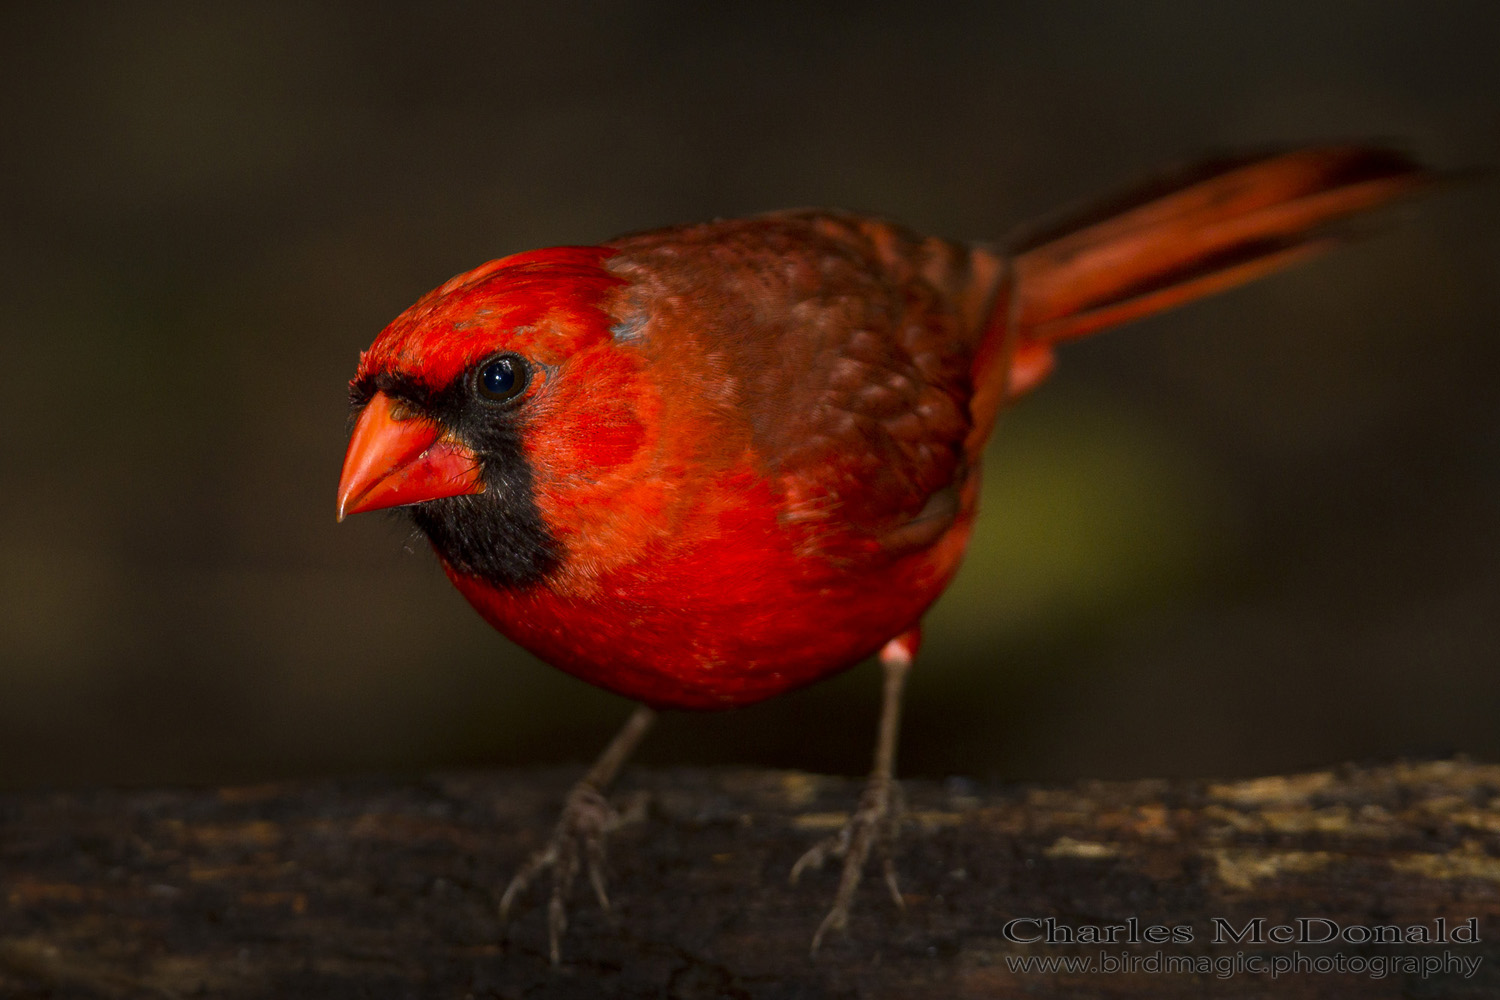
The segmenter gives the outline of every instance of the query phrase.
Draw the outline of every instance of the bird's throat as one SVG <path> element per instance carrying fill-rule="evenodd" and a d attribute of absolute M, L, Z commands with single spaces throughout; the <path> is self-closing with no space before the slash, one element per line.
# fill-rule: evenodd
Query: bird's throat
<path fill-rule="evenodd" d="M 562 549 L 545 521 L 535 499 L 533 472 L 517 438 L 509 441 L 490 441 L 483 457 L 485 489 L 481 493 L 440 498 L 405 508 L 417 528 L 425 534 L 439 555 L 455 571 L 482 579 L 496 587 L 523 588 L 539 585 L 555 572 L 562 562 Z"/>

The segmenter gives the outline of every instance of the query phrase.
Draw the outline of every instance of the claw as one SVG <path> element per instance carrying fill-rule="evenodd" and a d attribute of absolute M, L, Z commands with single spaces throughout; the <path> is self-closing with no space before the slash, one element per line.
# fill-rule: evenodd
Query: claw
<path fill-rule="evenodd" d="M 885 882 L 891 894 L 893 901 L 897 908 L 901 910 L 905 910 L 905 902 L 899 888 L 894 863 L 889 846 L 884 846 L 882 850 L 884 855 L 883 860 L 883 873 Z"/>
<path fill-rule="evenodd" d="M 586 867 L 589 881 L 602 909 L 612 915 L 606 887 L 604 838 L 621 824 L 621 817 L 600 793 L 586 782 L 581 782 L 571 791 L 548 845 L 529 859 L 515 875 L 502 895 L 498 910 L 502 923 L 508 921 L 512 906 L 541 872 L 551 868 L 552 884 L 548 907 L 549 955 L 554 966 L 560 962 L 560 943 L 567 926 L 566 901 L 581 866 Z"/>
<path fill-rule="evenodd" d="M 546 847 L 534 854 L 516 873 L 501 896 L 498 908 L 501 924 L 508 922 L 512 907 L 541 872 L 551 868 L 552 884 L 547 909 L 549 956 L 554 967 L 560 963 L 560 943 L 567 926 L 566 901 L 582 864 L 601 908 L 613 923 L 614 919 L 606 887 L 605 837 L 624 824 L 640 821 L 646 815 L 644 798 L 635 798 L 623 815 L 612 807 L 602 793 L 651 724 L 656 713 L 648 707 L 638 707 L 583 780 L 573 787 Z"/>
<path fill-rule="evenodd" d="M 842 932 L 847 929 L 848 908 L 836 906 L 824 918 L 814 935 L 810 949 L 810 956 L 816 956 L 826 933 L 831 930 L 836 930 Z"/>
<path fill-rule="evenodd" d="M 839 833 L 829 836 L 806 851 L 794 865 L 790 873 L 789 882 L 793 885 L 797 884 L 803 871 L 810 868 L 821 870 L 828 857 L 842 857 L 847 854 L 851 833 L 850 824 L 846 823 Z"/>
<path fill-rule="evenodd" d="M 903 909 L 905 905 L 897 883 L 893 852 L 904 808 L 898 785 L 892 780 L 872 779 L 861 798 L 859 806 L 839 832 L 824 839 L 805 852 L 792 868 L 790 880 L 794 885 L 806 869 L 821 867 L 830 857 L 842 858 L 844 862 L 834 904 L 819 926 L 812 940 L 811 953 L 815 956 L 829 931 L 845 931 L 854 897 L 872 848 L 878 847 L 882 861 L 884 881 L 897 907 Z"/>
<path fill-rule="evenodd" d="M 499 920 L 507 924 L 512 903 L 525 891 L 536 874 L 552 863 L 549 856 L 552 852 L 548 850 L 536 854 L 515 874 L 502 895 L 499 905 Z"/>

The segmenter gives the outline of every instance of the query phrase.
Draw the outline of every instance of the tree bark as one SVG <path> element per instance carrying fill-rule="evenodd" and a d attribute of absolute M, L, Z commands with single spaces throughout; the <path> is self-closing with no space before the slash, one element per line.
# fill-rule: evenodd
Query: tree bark
<path fill-rule="evenodd" d="M 849 926 L 811 958 L 807 946 L 835 891 L 836 865 L 788 886 L 789 867 L 813 840 L 837 828 L 860 794 L 860 782 L 783 772 L 626 770 L 616 796 L 636 818 L 617 829 L 608 846 L 613 919 L 601 911 L 583 877 L 571 892 L 561 967 L 547 962 L 545 879 L 520 904 L 509 928 L 497 922 L 495 894 L 547 836 L 574 773 L 557 771 L 439 775 L 419 780 L 345 780 L 217 789 L 0 796 L 0 995 L 5 997 L 902 997 L 1500 996 L 1500 766 L 1455 760 L 1358 767 L 1240 781 L 1150 781 L 1046 787 L 910 781 L 898 866 L 906 907 L 894 907 L 873 858 Z M 1066 958 L 1091 966 L 1021 967 Z"/>

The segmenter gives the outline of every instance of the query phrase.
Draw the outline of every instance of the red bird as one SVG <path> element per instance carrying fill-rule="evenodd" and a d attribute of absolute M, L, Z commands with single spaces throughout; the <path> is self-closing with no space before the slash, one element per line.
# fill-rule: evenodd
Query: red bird
<path fill-rule="evenodd" d="M 602 794 L 661 708 L 723 710 L 810 684 L 878 652 L 886 688 L 873 771 L 861 804 L 841 834 L 813 848 L 792 872 L 840 855 L 845 863 L 834 905 L 813 940 L 843 926 L 868 854 L 878 845 L 898 904 L 888 845 L 898 825 L 893 769 L 902 685 L 918 649 L 921 617 L 956 574 L 976 514 L 983 447 L 999 410 L 1050 373 L 1054 345 L 1245 282 L 1321 251 L 1335 241 L 1332 224 L 1418 187 L 1427 176 L 1407 157 L 1382 149 L 1335 147 L 1209 163 L 1011 248 L 922 237 L 890 222 L 831 211 L 792 211 L 628 235 L 597 246 L 542 249 L 495 260 L 447 282 L 400 315 L 363 354 L 350 390 L 356 418 L 338 489 L 338 516 L 401 505 L 429 539 L 453 585 L 499 631 L 562 670 L 642 703 L 591 771 L 573 790 L 548 848 L 523 867 L 502 898 L 502 916 L 539 871 L 554 869 L 549 925 L 553 961 L 564 926 L 563 900 L 583 858 L 603 906 L 602 839 L 613 821 Z"/>

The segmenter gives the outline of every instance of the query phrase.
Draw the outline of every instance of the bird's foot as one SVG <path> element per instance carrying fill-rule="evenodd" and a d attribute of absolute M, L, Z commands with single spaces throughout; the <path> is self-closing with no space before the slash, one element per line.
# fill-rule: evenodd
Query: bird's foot
<path fill-rule="evenodd" d="M 567 927 L 566 900 L 580 868 L 586 868 L 589 881 L 602 910 L 613 919 L 605 881 L 605 840 L 610 833 L 621 826 L 640 819 L 644 811 L 644 800 L 637 800 L 623 813 L 617 811 L 593 785 L 584 780 L 572 788 L 548 844 L 531 857 L 513 877 L 499 901 L 499 917 L 502 923 L 507 923 L 512 906 L 542 871 L 551 870 L 551 891 L 548 906 L 548 934 L 550 959 L 553 966 L 560 962 L 560 941 Z"/>
<path fill-rule="evenodd" d="M 893 854 L 904 811 L 904 803 L 899 784 L 894 779 L 877 777 L 870 779 L 861 797 L 859 806 L 839 831 L 809 849 L 793 866 L 790 879 L 794 885 L 806 869 L 820 868 L 829 857 L 843 858 L 843 868 L 833 906 L 818 928 L 812 940 L 811 953 L 816 954 L 826 934 L 832 930 L 845 931 L 856 890 L 863 876 L 864 865 L 873 849 L 877 850 L 882 862 L 884 879 L 897 908 L 905 908 L 897 882 Z"/>

